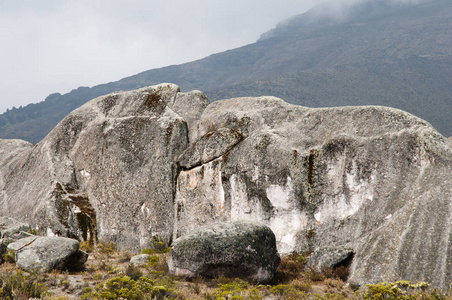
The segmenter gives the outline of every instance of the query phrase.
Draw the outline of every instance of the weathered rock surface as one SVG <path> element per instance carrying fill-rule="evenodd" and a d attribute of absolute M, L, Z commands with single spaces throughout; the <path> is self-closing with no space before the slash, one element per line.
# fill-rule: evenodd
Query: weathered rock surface
<path fill-rule="evenodd" d="M 20 268 L 26 271 L 33 271 L 48 272 L 54 269 L 60 270 L 69 267 L 81 267 L 86 261 L 89 255 L 79 249 L 79 242 L 73 239 L 58 237 L 38 237 L 36 236 L 23 239 L 8 245 L 8 249 L 16 251 L 16 265 Z"/>
<path fill-rule="evenodd" d="M 209 162 L 228 153 L 231 149 L 243 139 L 243 135 L 235 130 L 227 128 L 220 128 L 219 130 L 205 134 L 199 140 L 195 142 L 179 157 L 178 162 L 180 166 L 186 169 L 189 169 Z"/>
<path fill-rule="evenodd" d="M 141 255 L 136 255 L 131 258 L 130 263 L 133 264 L 137 265 L 144 264 L 148 262 L 150 258 L 150 255 L 148 254 L 139 254 Z"/>
<path fill-rule="evenodd" d="M 172 237 L 175 181 L 176 171 L 174 161 L 187 147 L 189 143 L 186 120 L 170 108 L 173 107 L 188 119 L 190 128 L 197 128 L 197 118 L 207 105 L 205 96 L 201 92 L 181 93 L 176 85 L 163 84 L 130 92 L 115 93 L 95 99 L 71 113 L 42 141 L 35 146 L 25 142 L 0 140 L 0 151 L 6 153 L 0 159 L 0 213 L 25 219 L 49 234 L 53 234 L 94 241 L 99 238 L 116 242 L 119 246 L 134 250 L 152 247 L 152 237 L 157 237 L 168 245 Z"/>
<path fill-rule="evenodd" d="M 7 251 L 7 247 L 9 244 L 21 239 L 31 236 L 33 235 L 29 233 L 30 229 L 30 225 L 26 223 L 17 221 L 18 220 L 8 217 L 0 217 L 0 263 L 3 263 L 3 256 Z"/>
<path fill-rule="evenodd" d="M 332 248 L 350 249 L 354 254 L 350 269 L 350 280 L 361 284 L 402 279 L 414 281 L 425 280 L 446 290 L 452 282 L 452 156 L 451 143 L 424 121 L 400 110 L 373 106 L 312 109 L 288 104 L 279 98 L 268 97 L 229 99 L 208 104 L 204 95 L 197 91 L 182 94 L 176 85 L 164 84 L 134 91 L 116 93 L 95 99 L 70 114 L 37 146 L 21 141 L 0 140 L 0 214 L 17 218 L 52 234 L 76 237 L 82 240 L 99 238 L 116 242 L 120 248 L 135 250 L 152 247 L 152 239 L 156 237 L 167 244 L 201 226 L 229 220 L 252 220 L 268 225 L 275 234 L 279 253 L 311 251 Z"/>
<path fill-rule="evenodd" d="M 26 237 L 13 242 L 8 244 L 7 247 L 8 250 L 18 251 L 24 248 L 32 243 L 37 239 L 40 237 L 38 236 L 33 236 L 35 235 L 27 237 Z"/>
<path fill-rule="evenodd" d="M 353 258 L 353 251 L 350 249 L 346 249 L 342 247 L 333 247 L 324 247 L 315 249 L 313 253 L 309 257 L 307 264 L 308 267 L 313 269 L 317 271 L 321 271 L 327 268 L 334 268 L 340 265 L 349 266 L 347 265 Z"/>
<path fill-rule="evenodd" d="M 18 239 L 15 237 L 22 237 L 25 233 L 30 231 L 30 225 L 26 223 L 17 221 L 18 220 L 8 217 L 0 217 L 0 238 L 3 239 Z"/>
<path fill-rule="evenodd" d="M 183 236 L 199 226 L 225 220 L 255 220 L 268 225 L 275 232 L 279 253 L 313 251 L 317 248 L 338 247 L 349 249 L 355 253 L 351 266 L 350 280 L 362 284 L 388 280 L 405 279 L 415 281 L 426 280 L 446 289 L 452 281 L 452 180 L 450 173 L 452 166 L 452 152 L 449 143 L 426 122 L 400 110 L 374 106 L 313 109 L 290 105 L 279 99 L 270 97 L 223 100 L 210 104 L 203 113 L 199 125 L 200 136 L 225 128 L 233 129 L 245 137 L 226 154 L 211 161 L 180 172 L 177 182 L 174 237 Z"/>
<path fill-rule="evenodd" d="M 220 276 L 245 278 L 257 282 L 267 281 L 272 278 L 280 262 L 280 258 L 277 252 L 275 237 L 272 231 L 266 225 L 248 221 L 236 221 L 215 224 L 203 227 L 175 241 L 170 251 L 168 262 L 170 272 L 178 276 Z"/>

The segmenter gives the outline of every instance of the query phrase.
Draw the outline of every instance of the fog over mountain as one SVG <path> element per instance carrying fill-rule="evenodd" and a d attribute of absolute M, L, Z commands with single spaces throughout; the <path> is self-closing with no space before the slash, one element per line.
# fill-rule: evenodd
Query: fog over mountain
<path fill-rule="evenodd" d="M 203 59 L 184 64 L 149 70 L 117 81 L 88 88 L 84 86 L 64 95 L 54 94 L 41 103 L 14 110 L 0 116 L 0 132 L 2 138 L 22 138 L 36 143 L 48 132 L 69 112 L 89 100 L 103 94 L 121 90 L 128 90 L 163 82 L 174 82 L 184 90 L 199 89 L 206 93 L 211 101 L 232 97 L 247 96 L 273 95 L 295 104 L 313 107 L 356 105 L 383 105 L 405 110 L 428 121 L 445 136 L 452 136 L 452 123 L 449 118 L 452 113 L 452 42 L 450 35 L 452 24 L 452 3 L 448 0 L 417 1 L 389 0 L 362 1 L 350 1 L 318 6 L 309 11 L 279 23 L 274 29 L 262 34 L 257 42 L 243 47 L 209 56 Z"/>

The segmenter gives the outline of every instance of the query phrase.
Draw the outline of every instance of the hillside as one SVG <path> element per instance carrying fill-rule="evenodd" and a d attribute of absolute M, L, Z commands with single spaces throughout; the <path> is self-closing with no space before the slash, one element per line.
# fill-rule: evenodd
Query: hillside
<path fill-rule="evenodd" d="M 291 103 L 312 107 L 346 106 L 353 105 L 382 105 L 402 109 L 426 120 L 445 136 L 452 136 L 452 123 L 449 118 L 452 113 L 452 40 L 450 36 L 452 25 L 452 3 L 447 0 L 428 1 L 418 5 L 395 5 L 385 0 L 370 0 L 343 10 L 341 17 L 326 13 L 324 7 L 319 7 L 281 23 L 273 30 L 262 35 L 256 43 L 210 56 L 194 62 L 147 71 L 118 81 L 89 88 L 79 88 L 65 95 L 53 94 L 43 102 L 12 110 L 0 115 L 0 138 L 21 138 L 37 144 L 66 114 L 87 101 L 100 95 L 119 90 L 129 90 L 162 82 L 174 82 L 184 90 L 198 89 L 204 91 L 211 101 L 232 97 L 270 95 L 278 96 Z"/>

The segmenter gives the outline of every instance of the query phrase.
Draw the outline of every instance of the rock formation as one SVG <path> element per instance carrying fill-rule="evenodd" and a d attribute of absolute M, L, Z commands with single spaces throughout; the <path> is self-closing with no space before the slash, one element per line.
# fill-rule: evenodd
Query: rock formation
<path fill-rule="evenodd" d="M 141 254 L 133 256 L 130 260 L 130 264 L 137 265 L 141 265 L 146 263 L 149 262 L 150 257 L 152 257 L 148 254 Z"/>
<path fill-rule="evenodd" d="M 35 146 L 21 141 L 0 140 L 0 151 L 5 153 L 0 159 L 0 210 L 2 214 L 28 219 L 41 230 L 53 234 L 89 240 L 103 239 L 115 241 L 120 246 L 128 245 L 135 249 L 150 247 L 152 238 L 156 237 L 168 244 L 172 238 L 173 215 L 173 199 L 176 171 L 174 161 L 188 146 L 188 129 L 197 125 L 192 121 L 209 102 L 201 92 L 181 93 L 176 85 L 164 84 L 158 86 L 141 89 L 136 91 L 112 94 L 93 100 L 67 116 L 45 139 Z"/>
<path fill-rule="evenodd" d="M 255 282 L 263 282 L 271 280 L 280 262 L 280 258 L 276 249 L 276 242 L 274 234 L 267 226 L 258 223 L 247 221 L 231 221 L 204 226 L 185 236 L 175 240 L 169 254 L 168 264 L 171 273 L 180 276 L 194 277 L 198 276 L 235 277 L 243 278 Z"/>
<path fill-rule="evenodd" d="M 30 225 L 26 223 L 17 221 L 16 219 L 8 217 L 0 217 L 0 264 L 4 262 L 4 256 L 8 250 L 7 246 L 11 243 L 16 241 L 33 235 L 29 233 L 30 229 Z"/>
<path fill-rule="evenodd" d="M 180 93 L 176 85 L 164 84 L 130 92 L 115 93 L 95 99 L 70 114 L 42 141 L 35 146 L 19 140 L 0 140 L 0 215 L 13 216 L 44 232 L 86 240 L 104 239 L 116 242 L 121 249 L 135 250 L 152 247 L 152 240 L 158 240 L 170 245 L 174 239 L 186 235 L 200 226 L 231 220 L 253 220 L 267 225 L 274 231 L 279 253 L 312 251 L 319 249 L 347 249 L 353 253 L 349 280 L 360 284 L 399 279 L 429 281 L 435 286 L 447 289 L 452 282 L 452 179 L 450 175 L 452 164 L 451 144 L 426 122 L 400 110 L 375 106 L 314 109 L 291 105 L 275 97 L 242 98 L 223 100 L 209 104 L 201 92 Z"/>
<path fill-rule="evenodd" d="M 88 254 L 83 251 L 79 250 L 79 243 L 77 240 L 61 237 L 48 237 L 32 236 L 30 237 L 24 238 L 8 245 L 8 250 L 13 250 L 16 254 L 15 260 L 18 267 L 26 271 L 33 271 L 48 272 L 55 269 L 61 270 L 65 268 L 80 268 L 87 260 Z"/>

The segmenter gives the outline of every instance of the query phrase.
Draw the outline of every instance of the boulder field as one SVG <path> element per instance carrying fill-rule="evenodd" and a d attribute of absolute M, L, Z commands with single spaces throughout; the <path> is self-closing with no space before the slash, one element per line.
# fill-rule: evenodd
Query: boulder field
<path fill-rule="evenodd" d="M 36 145 L 18 140 L 0 140 L 0 215 L 12 217 L 30 224 L 42 233 L 94 241 L 101 239 L 117 243 L 118 247 L 131 251 L 152 247 L 154 241 L 164 242 L 167 246 L 201 226 L 228 221 L 247 220 L 266 224 L 274 233 L 279 254 L 285 254 L 293 251 L 314 253 L 309 263 L 315 266 L 331 263 L 338 265 L 345 259 L 350 269 L 349 281 L 361 284 L 396 280 L 427 281 L 447 291 L 452 281 L 452 145 L 428 123 L 408 113 L 392 108 L 372 106 L 325 108 L 311 108 L 292 105 L 274 97 L 236 98 L 209 103 L 204 94 L 198 91 L 183 93 L 174 84 L 163 84 L 128 92 L 119 92 L 96 98 L 71 113 L 46 137 Z"/>

